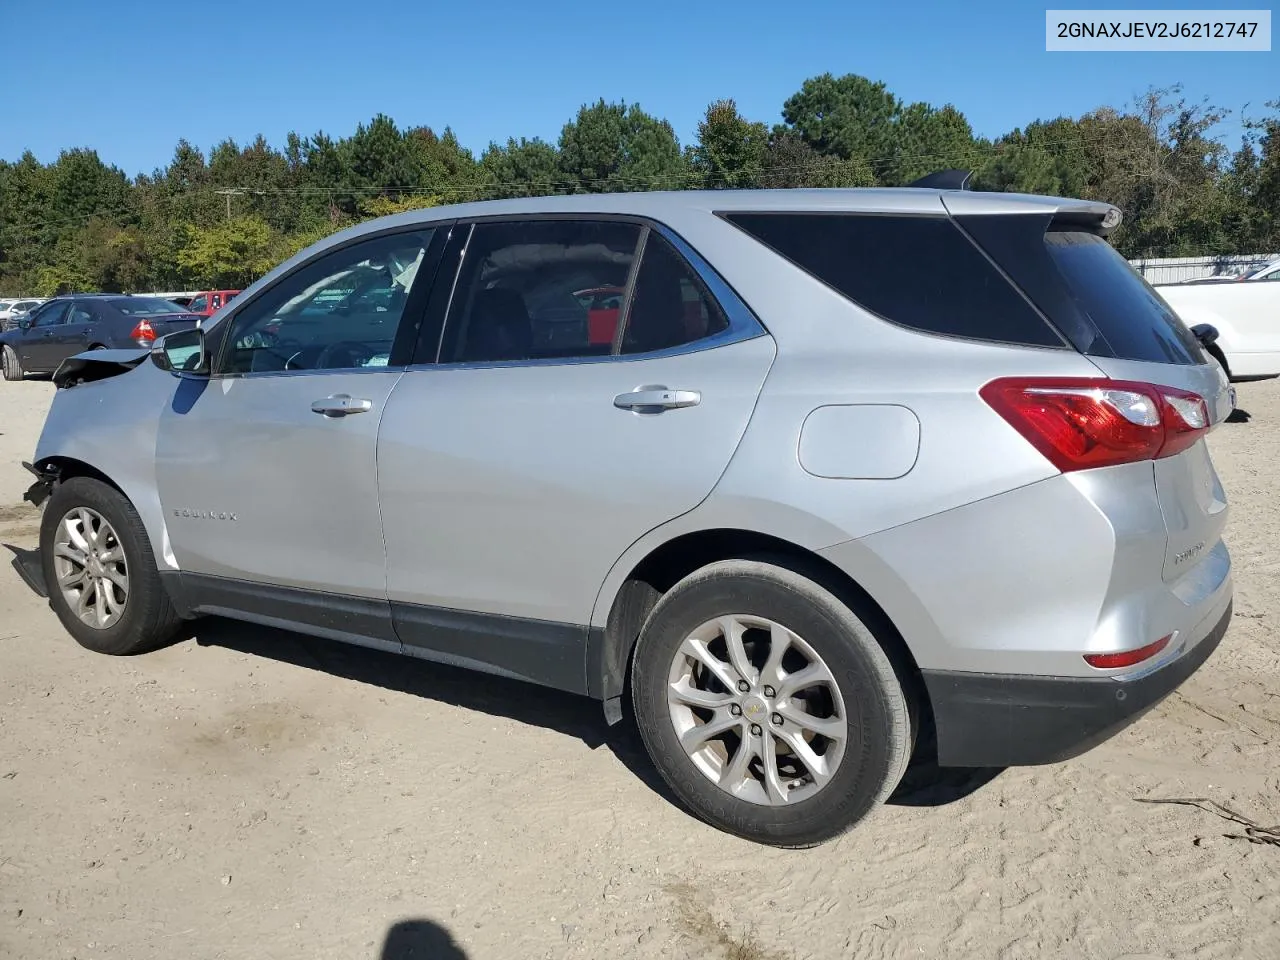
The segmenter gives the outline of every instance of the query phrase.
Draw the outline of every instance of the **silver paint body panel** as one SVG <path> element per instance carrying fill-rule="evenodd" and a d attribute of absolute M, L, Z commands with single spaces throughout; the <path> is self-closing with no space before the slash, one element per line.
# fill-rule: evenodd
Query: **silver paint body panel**
<path fill-rule="evenodd" d="M 344 231 L 293 258 L 253 285 L 211 321 L 216 327 L 293 267 L 359 236 L 447 220 L 514 215 L 629 215 L 666 226 L 698 253 L 761 322 L 759 334 L 658 357 L 393 369 L 378 372 L 217 378 L 197 388 L 148 364 L 120 376 L 58 392 L 36 452 L 37 459 L 74 458 L 110 476 L 138 507 L 162 567 L 405 603 L 604 628 L 621 585 L 643 559 L 680 535 L 721 528 L 766 534 L 819 554 L 845 571 L 888 613 L 923 669 L 1097 677 L 1080 654 L 1137 647 L 1173 631 L 1184 635 L 1225 608 L 1231 593 L 1230 562 L 1221 540 L 1227 507 L 1203 442 L 1171 460 L 1062 475 L 980 399 L 978 388 L 999 376 L 1115 376 L 1188 387 L 1209 396 L 1219 420 L 1230 407 L 1212 364 L 1191 367 L 1092 360 L 1070 349 L 1024 348 L 926 335 L 890 324 L 855 305 L 715 215 L 724 210 L 847 210 L 944 215 L 943 198 L 929 190 L 793 190 L 554 197 L 413 211 Z M 1099 211 L 1100 204 L 1038 197 L 948 194 L 951 212 Z M 699 404 L 652 415 L 615 408 L 615 395 L 652 385 L 701 392 Z M 372 400 L 371 413 L 330 421 L 309 411 L 311 401 L 339 392 Z M 913 442 L 907 416 L 814 415 L 816 410 L 905 410 L 916 423 Z M 237 514 L 235 522 L 172 516 L 183 507 Z M 839 441 L 874 448 L 860 457 L 815 449 Z"/>

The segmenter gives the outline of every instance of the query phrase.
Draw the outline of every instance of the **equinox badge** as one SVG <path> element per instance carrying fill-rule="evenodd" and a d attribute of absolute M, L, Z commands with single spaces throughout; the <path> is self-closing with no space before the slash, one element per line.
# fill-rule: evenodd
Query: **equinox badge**
<path fill-rule="evenodd" d="M 223 520 L 228 520 L 233 521 L 237 520 L 236 514 L 232 512 L 220 511 L 194 510 L 183 508 L 174 508 L 173 515 L 177 517 L 200 519 Z"/>

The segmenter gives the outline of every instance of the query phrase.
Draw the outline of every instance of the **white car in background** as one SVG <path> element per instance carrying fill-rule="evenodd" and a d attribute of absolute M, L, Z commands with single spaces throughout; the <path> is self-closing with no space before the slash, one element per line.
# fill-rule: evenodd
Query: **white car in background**
<path fill-rule="evenodd" d="M 1241 281 L 1251 282 L 1254 281 L 1280 281 L 1280 258 L 1277 259 L 1262 267 L 1236 278 Z"/>
<path fill-rule="evenodd" d="M 1155 288 L 1189 328 L 1208 323 L 1218 331 L 1216 345 L 1224 356 L 1228 376 L 1235 382 L 1280 377 L 1280 283 L 1257 282 L 1268 280 L 1280 280 L 1280 260 L 1252 273 L 1238 282 L 1160 285 Z"/>
<path fill-rule="evenodd" d="M 17 299 L 0 300 L 0 333 L 16 326 L 20 317 L 46 301 L 41 298 L 15 298 Z"/>

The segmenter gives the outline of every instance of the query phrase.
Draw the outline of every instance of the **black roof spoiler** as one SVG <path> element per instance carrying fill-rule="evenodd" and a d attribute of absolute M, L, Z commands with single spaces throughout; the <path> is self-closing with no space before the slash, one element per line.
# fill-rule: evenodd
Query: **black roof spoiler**
<path fill-rule="evenodd" d="M 948 169 L 927 175 L 909 184 L 910 188 L 923 188 L 945 190 L 968 190 L 972 172 L 968 170 Z"/>

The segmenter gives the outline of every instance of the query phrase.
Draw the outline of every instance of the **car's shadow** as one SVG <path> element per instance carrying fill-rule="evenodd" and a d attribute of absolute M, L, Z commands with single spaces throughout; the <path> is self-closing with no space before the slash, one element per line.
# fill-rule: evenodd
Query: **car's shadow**
<path fill-rule="evenodd" d="M 344 679 L 549 729 L 581 741 L 589 750 L 606 746 L 635 776 L 674 805 L 683 808 L 653 766 L 627 709 L 622 722 L 609 727 L 598 701 L 515 680 L 286 631 L 211 616 L 188 623 L 178 640 L 194 640 L 199 646 L 213 646 L 323 672 Z M 887 803 L 904 806 L 942 806 L 969 796 L 999 775 L 1000 769 L 949 769 L 937 767 L 930 735 L 923 735 L 906 775 Z M 4 544 L 14 556 L 10 564 L 33 592 L 46 597 L 37 551 Z"/>
<path fill-rule="evenodd" d="M 598 702 L 524 682 L 280 630 L 209 617 L 190 624 L 197 644 L 216 646 L 324 672 L 350 680 L 546 728 L 577 739 L 590 749 L 606 746 L 640 780 L 676 806 L 681 806 L 651 763 L 628 709 L 622 722 L 609 727 Z M 1001 769 L 944 769 L 937 766 L 930 737 L 924 737 L 901 784 L 887 802 L 899 806 L 942 806 L 967 797 L 997 777 Z"/>

